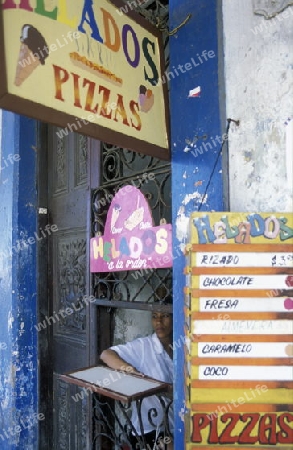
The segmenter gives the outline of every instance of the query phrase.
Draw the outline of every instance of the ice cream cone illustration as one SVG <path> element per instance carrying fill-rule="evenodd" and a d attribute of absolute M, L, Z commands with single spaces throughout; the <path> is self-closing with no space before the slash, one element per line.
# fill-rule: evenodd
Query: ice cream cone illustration
<path fill-rule="evenodd" d="M 121 206 L 117 204 L 115 204 L 112 212 L 111 221 L 111 230 L 112 232 L 114 228 L 120 214 L 121 208 Z"/>
<path fill-rule="evenodd" d="M 22 28 L 20 40 L 21 42 L 16 71 L 15 79 L 14 84 L 19 87 L 31 74 L 40 64 L 43 65 L 45 64 L 45 59 L 49 56 L 49 51 L 48 47 L 44 38 L 41 34 L 36 28 L 31 25 L 26 24 Z"/>
<path fill-rule="evenodd" d="M 154 103 L 154 95 L 152 91 L 152 90 L 146 88 L 145 86 L 141 85 L 139 89 L 139 100 L 140 110 L 143 112 L 148 112 L 152 107 Z"/>
<path fill-rule="evenodd" d="M 144 212 L 144 207 L 139 207 L 139 197 L 137 203 L 137 208 L 132 213 L 125 221 L 124 224 L 125 228 L 131 231 L 143 220 Z"/>
<path fill-rule="evenodd" d="M 16 86 L 20 86 L 26 78 L 28 78 L 31 73 L 40 65 L 40 61 L 39 58 L 36 58 L 26 44 L 21 44 L 20 49 L 18 62 L 16 70 L 15 80 L 15 84 Z M 29 63 L 23 62 L 25 61 L 29 61 Z M 23 63 L 23 67 L 22 68 L 21 62 Z"/>

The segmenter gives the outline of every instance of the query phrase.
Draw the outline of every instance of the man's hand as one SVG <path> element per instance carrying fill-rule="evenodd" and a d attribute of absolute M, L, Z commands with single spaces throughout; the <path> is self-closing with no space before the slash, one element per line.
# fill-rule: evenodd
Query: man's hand
<path fill-rule="evenodd" d="M 116 352 L 110 349 L 108 349 L 103 351 L 100 357 L 102 360 L 107 366 L 112 368 L 116 370 L 120 370 L 128 373 L 137 375 L 141 377 L 142 377 L 146 376 L 140 372 L 134 367 L 129 364 L 121 358 L 119 356 Z"/>
<path fill-rule="evenodd" d="M 144 377 L 145 375 L 142 373 L 138 371 L 137 370 L 137 369 L 130 365 L 123 365 L 122 367 L 121 365 L 121 370 L 128 373 L 140 376 L 140 377 Z"/>

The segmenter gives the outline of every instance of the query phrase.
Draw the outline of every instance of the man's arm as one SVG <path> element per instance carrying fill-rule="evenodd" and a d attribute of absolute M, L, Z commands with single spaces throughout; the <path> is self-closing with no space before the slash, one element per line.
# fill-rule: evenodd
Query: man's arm
<path fill-rule="evenodd" d="M 137 375 L 144 376 L 142 373 L 137 371 L 136 368 L 131 365 L 120 357 L 114 350 L 108 349 L 104 350 L 100 356 L 101 359 L 107 366 L 116 370 L 126 371 L 126 372 Z"/>

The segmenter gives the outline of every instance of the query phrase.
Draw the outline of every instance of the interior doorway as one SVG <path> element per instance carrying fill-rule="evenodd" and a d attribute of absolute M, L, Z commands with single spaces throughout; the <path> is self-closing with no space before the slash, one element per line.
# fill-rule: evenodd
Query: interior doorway
<path fill-rule="evenodd" d="M 40 227 L 46 223 L 55 224 L 55 232 L 39 247 L 39 296 L 40 300 L 39 317 L 40 330 L 39 335 L 40 373 L 40 408 L 48 419 L 40 428 L 40 449 L 90 449 L 95 430 L 92 419 L 92 398 L 77 387 L 61 381 L 58 375 L 99 363 L 100 351 L 113 344 L 127 341 L 150 332 L 150 312 L 156 308 L 159 299 L 172 298 L 172 269 L 148 269 L 126 272 L 90 274 L 89 265 L 89 239 L 98 232 L 102 232 L 110 202 L 117 190 L 127 184 L 135 185 L 146 197 L 150 206 L 155 226 L 159 225 L 161 219 L 171 223 L 171 189 L 170 164 L 155 158 L 105 144 L 74 133 L 60 138 L 56 127 L 41 125 L 40 130 L 39 184 L 39 206 L 48 213 L 40 216 Z M 90 301 L 92 294 L 96 299 L 95 303 Z"/>

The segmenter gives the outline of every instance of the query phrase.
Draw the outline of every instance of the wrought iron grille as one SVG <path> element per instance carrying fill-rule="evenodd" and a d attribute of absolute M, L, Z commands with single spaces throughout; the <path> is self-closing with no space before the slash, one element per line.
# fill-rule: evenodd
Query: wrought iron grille
<path fill-rule="evenodd" d="M 112 199 L 117 191 L 128 183 L 138 187 L 148 200 L 153 217 L 155 226 L 159 225 L 161 219 L 165 219 L 167 223 L 171 223 L 171 197 L 170 164 L 153 157 L 145 155 L 105 143 L 103 142 L 101 156 L 101 185 L 93 191 L 92 200 L 93 224 L 92 235 L 103 234 L 108 209 Z M 171 304 L 172 294 L 172 269 L 143 269 L 129 272 L 95 273 L 93 277 L 93 288 L 96 298 L 105 301 L 111 301 L 113 305 L 127 307 L 129 302 L 139 302 L 135 305 L 135 309 L 146 309 L 146 305 L 164 300 Z M 165 55 L 165 63 L 167 68 L 169 63 L 168 32 L 168 0 L 123 0 L 127 7 L 136 11 L 161 30 L 163 36 Z"/>
<path fill-rule="evenodd" d="M 95 450 L 100 439 L 102 438 L 107 446 L 102 448 L 129 449 L 138 449 L 145 450 L 150 447 L 144 439 L 142 421 L 141 409 L 143 397 L 133 402 L 132 406 L 117 400 L 111 402 L 111 399 L 94 394 L 93 399 L 94 423 L 99 427 L 93 439 L 92 449 Z M 161 394 L 157 394 L 156 396 L 160 403 L 161 412 L 155 408 L 151 408 L 148 412 L 147 420 L 156 430 L 156 424 L 158 413 L 162 413 L 162 419 L 160 424 L 160 428 L 163 432 L 165 438 L 172 437 L 168 415 L 173 404 L 173 400 Z M 140 419 L 141 427 L 140 431 L 135 429 L 131 420 L 131 408 L 135 408 Z M 156 447 L 159 448 L 159 443 Z"/>

